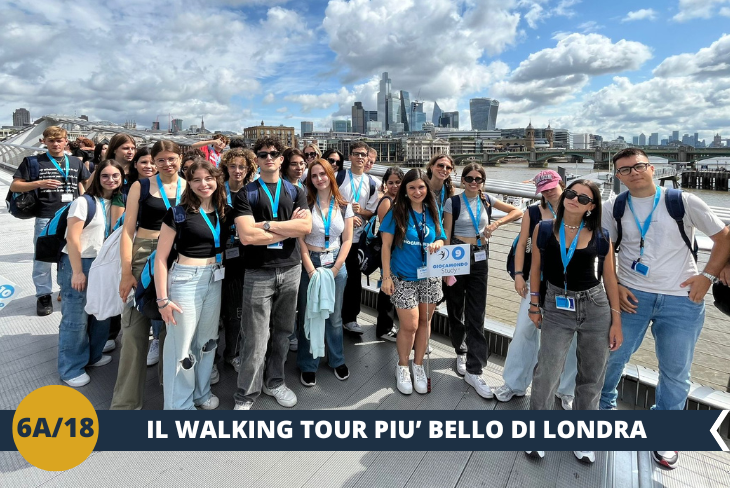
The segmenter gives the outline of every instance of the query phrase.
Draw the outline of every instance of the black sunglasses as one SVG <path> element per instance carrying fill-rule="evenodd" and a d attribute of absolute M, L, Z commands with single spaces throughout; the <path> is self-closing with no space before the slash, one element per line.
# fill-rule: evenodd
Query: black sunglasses
<path fill-rule="evenodd" d="M 327 158 L 327 161 L 332 165 L 339 166 L 340 161 L 332 158 Z"/>
<path fill-rule="evenodd" d="M 279 157 L 281 153 L 278 151 L 272 151 L 268 152 L 264 151 L 261 151 L 257 152 L 257 157 L 261 159 L 266 159 L 269 155 L 273 159 L 275 159 Z"/>
<path fill-rule="evenodd" d="M 304 152 L 305 158 L 309 159 L 310 158 L 316 157 L 317 152 Z"/>
<path fill-rule="evenodd" d="M 471 183 L 475 182 L 478 184 L 484 183 L 485 179 L 481 177 L 464 176 L 463 179 L 466 183 Z"/>
<path fill-rule="evenodd" d="M 583 205 L 586 205 L 593 202 L 594 200 L 586 195 L 582 194 L 579 194 L 575 191 L 571 189 L 564 190 L 565 199 L 570 200 L 577 198 L 578 202 Z"/>

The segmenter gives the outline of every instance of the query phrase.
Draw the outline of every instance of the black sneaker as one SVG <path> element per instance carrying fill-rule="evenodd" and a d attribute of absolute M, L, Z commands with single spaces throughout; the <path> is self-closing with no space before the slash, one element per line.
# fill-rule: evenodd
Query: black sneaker
<path fill-rule="evenodd" d="M 37 316 L 45 316 L 49 315 L 53 313 L 53 307 L 51 297 L 51 295 L 46 295 L 38 297 L 37 302 Z"/>
<path fill-rule="evenodd" d="M 344 364 L 340 366 L 339 366 L 334 369 L 334 373 L 337 379 L 341 381 L 343 381 L 349 378 L 349 371 L 348 367 Z"/>
<path fill-rule="evenodd" d="M 386 341 L 395 342 L 397 341 L 397 331 L 394 326 L 391 330 L 384 334 L 379 336 L 379 338 Z"/>
<path fill-rule="evenodd" d="M 301 382 L 304 386 L 311 387 L 316 385 L 316 373 L 314 372 L 301 372 L 300 379 Z"/>

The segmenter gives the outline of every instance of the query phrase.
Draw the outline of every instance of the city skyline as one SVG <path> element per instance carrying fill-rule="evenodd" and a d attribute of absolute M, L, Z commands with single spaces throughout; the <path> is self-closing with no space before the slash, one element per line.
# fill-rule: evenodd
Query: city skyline
<path fill-rule="evenodd" d="M 380 75 L 388 71 L 393 99 L 405 108 L 407 125 L 413 125 L 413 112 L 403 97 L 404 92 L 431 121 L 435 100 L 443 112 L 459 112 L 459 129 L 471 129 L 470 99 L 492 98 L 500 101 L 498 127 L 522 127 L 531 119 L 536 127 L 562 127 L 577 133 L 598 133 L 609 139 L 657 132 L 661 140 L 678 129 L 711 143 L 716 133 L 730 133 L 730 110 L 722 98 L 730 87 L 730 73 L 720 67 L 730 45 L 730 36 L 723 34 L 730 16 L 730 6 L 717 1 L 675 0 L 641 4 L 619 0 L 608 5 L 570 0 L 509 0 L 497 3 L 458 0 L 398 2 L 394 0 L 293 2 L 285 0 L 212 1 L 193 12 L 178 0 L 164 0 L 156 4 L 99 5 L 86 0 L 78 0 L 79 17 L 56 15 L 53 2 L 41 1 L 22 8 L 10 3 L 0 21 L 3 44 L 12 48 L 0 53 L 0 74 L 5 88 L 0 95 L 1 125 L 10 125 L 12 112 L 22 106 L 37 117 L 46 113 L 87 114 L 94 120 L 133 121 L 146 128 L 159 117 L 181 119 L 194 125 L 204 116 L 208 127 L 238 132 L 261 121 L 299 127 L 302 121 L 312 121 L 316 131 L 331 128 L 333 120 L 350 118 L 353 102 L 360 101 L 367 112 L 377 111 Z M 162 19 L 153 14 L 163 9 L 174 13 Z M 447 18 L 451 28 L 440 29 Z M 51 38 L 55 49 L 46 49 Z"/>

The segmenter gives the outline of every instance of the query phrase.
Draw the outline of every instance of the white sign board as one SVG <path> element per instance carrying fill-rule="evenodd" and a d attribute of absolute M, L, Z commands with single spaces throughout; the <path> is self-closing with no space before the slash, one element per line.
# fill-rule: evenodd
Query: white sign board
<path fill-rule="evenodd" d="M 0 312 L 13 300 L 19 296 L 20 287 L 1 276 L 0 277 Z"/>
<path fill-rule="evenodd" d="M 465 275 L 470 273 L 470 246 L 467 244 L 444 246 L 433 254 L 429 254 L 427 259 L 428 275 L 430 277 Z"/>

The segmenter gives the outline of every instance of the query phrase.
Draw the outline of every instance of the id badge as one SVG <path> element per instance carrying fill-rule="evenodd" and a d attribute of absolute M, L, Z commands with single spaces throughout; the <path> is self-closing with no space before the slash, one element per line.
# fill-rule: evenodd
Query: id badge
<path fill-rule="evenodd" d="M 475 262 L 486 261 L 487 258 L 486 251 L 482 250 L 474 252 L 474 256 Z"/>
<path fill-rule="evenodd" d="M 332 252 L 326 252 L 320 254 L 320 262 L 322 266 L 325 266 L 333 264 L 335 260 L 334 261 L 334 256 Z"/>
<path fill-rule="evenodd" d="M 222 266 L 214 270 L 214 281 L 220 281 L 224 279 L 225 275 L 225 267 Z"/>
<path fill-rule="evenodd" d="M 238 247 L 236 246 L 237 247 L 232 247 L 225 250 L 225 255 L 226 259 L 231 259 L 236 258 L 240 256 L 240 251 Z"/>
<path fill-rule="evenodd" d="M 61 196 L 61 202 L 64 203 L 68 203 L 73 201 L 73 194 L 69 193 L 63 193 Z"/>
<path fill-rule="evenodd" d="M 428 270 L 428 268 L 424 266 L 425 267 L 419 267 L 417 270 L 417 276 L 419 280 L 427 278 Z"/>
<path fill-rule="evenodd" d="M 575 306 L 575 302 L 574 298 L 570 297 L 562 296 L 556 296 L 556 308 L 560 310 L 565 310 L 574 312 L 576 311 Z"/>
<path fill-rule="evenodd" d="M 650 269 L 647 265 L 637 261 L 634 261 L 631 266 L 631 269 L 638 274 L 639 274 L 648 278 Z"/>
<path fill-rule="evenodd" d="M 267 249 L 278 250 L 284 249 L 283 248 L 283 241 L 281 241 L 267 245 Z"/>

